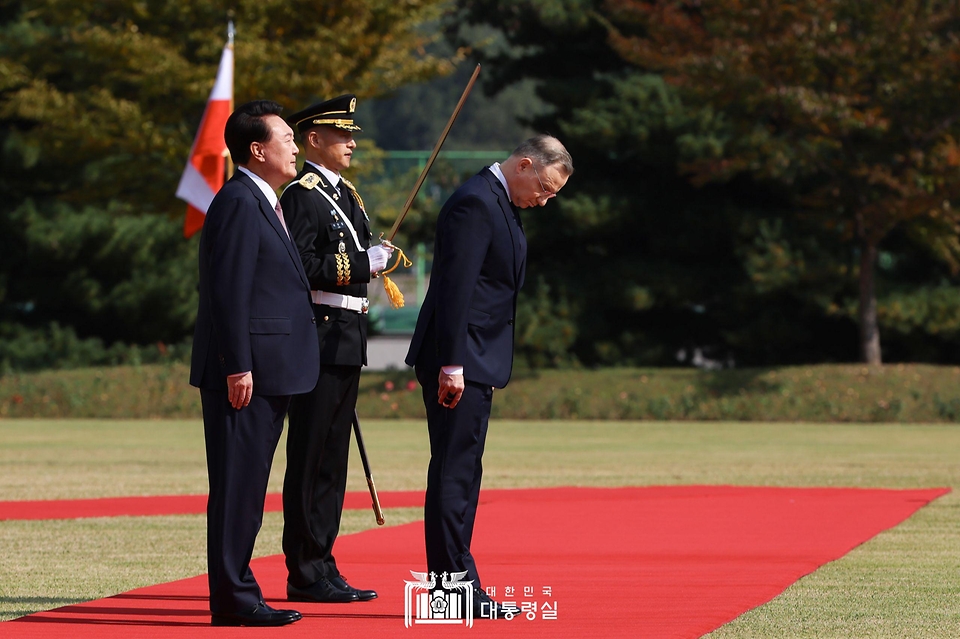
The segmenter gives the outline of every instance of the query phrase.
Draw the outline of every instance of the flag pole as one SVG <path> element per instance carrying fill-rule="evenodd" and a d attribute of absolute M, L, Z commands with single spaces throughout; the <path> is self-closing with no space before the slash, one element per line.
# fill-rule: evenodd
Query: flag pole
<path fill-rule="evenodd" d="M 228 41 L 227 47 L 234 53 L 234 47 L 235 29 L 233 20 L 229 20 L 227 29 Z M 227 150 L 225 163 L 226 175 L 227 180 L 232 178 L 235 168 L 228 150 Z M 232 85 L 231 88 L 229 106 L 229 112 L 233 113 L 235 107 L 234 96 L 234 89 Z M 235 78 L 235 55 L 231 55 L 231 78 Z M 235 85 L 235 81 L 231 84 Z"/>
<path fill-rule="evenodd" d="M 233 175 L 232 165 L 228 169 L 229 155 L 225 149 L 224 128 L 233 108 L 233 25 L 231 20 L 228 26 L 228 41 L 224 44 L 214 83 L 209 96 L 175 195 L 188 204 L 184 224 L 184 237 L 189 238 L 202 228 L 207 208 L 228 175 Z"/>

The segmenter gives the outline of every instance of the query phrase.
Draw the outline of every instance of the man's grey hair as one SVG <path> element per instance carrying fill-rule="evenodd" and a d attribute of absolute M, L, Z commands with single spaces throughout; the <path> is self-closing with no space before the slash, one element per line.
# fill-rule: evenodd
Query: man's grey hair
<path fill-rule="evenodd" d="M 558 139 L 549 135 L 541 134 L 528 139 L 520 144 L 510 156 L 519 158 L 528 157 L 543 167 L 554 165 L 559 165 L 560 170 L 564 173 L 565 177 L 570 177 L 574 171 L 572 159 L 569 153 Z"/>

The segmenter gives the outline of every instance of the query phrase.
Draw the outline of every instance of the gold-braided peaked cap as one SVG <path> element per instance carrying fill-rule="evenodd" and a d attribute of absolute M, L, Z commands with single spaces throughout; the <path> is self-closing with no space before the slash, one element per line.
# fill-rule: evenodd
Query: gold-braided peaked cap
<path fill-rule="evenodd" d="M 353 132 L 357 132 L 363 130 L 356 123 L 354 117 L 357 100 L 354 94 L 345 94 L 320 103 L 312 105 L 290 116 L 287 121 L 302 133 L 316 126 L 326 125 Z"/>

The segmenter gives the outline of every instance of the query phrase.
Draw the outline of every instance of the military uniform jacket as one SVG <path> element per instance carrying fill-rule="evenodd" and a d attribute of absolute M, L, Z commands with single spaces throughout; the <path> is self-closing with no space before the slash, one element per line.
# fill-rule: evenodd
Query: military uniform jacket
<path fill-rule="evenodd" d="M 299 252 L 311 289 L 358 297 L 366 297 L 370 276 L 369 259 L 364 250 L 369 247 L 371 235 L 370 225 L 362 206 L 362 201 L 345 180 L 341 180 L 338 192 L 315 167 L 305 163 L 304 168 L 286 188 L 280 199 L 286 223 Z M 350 310 L 314 304 L 320 348 L 320 364 L 325 365 L 366 365 L 367 315 Z M 342 215 L 348 215 L 360 244 L 356 243 Z M 333 199 L 342 211 L 337 210 L 317 188 L 322 190 Z"/>

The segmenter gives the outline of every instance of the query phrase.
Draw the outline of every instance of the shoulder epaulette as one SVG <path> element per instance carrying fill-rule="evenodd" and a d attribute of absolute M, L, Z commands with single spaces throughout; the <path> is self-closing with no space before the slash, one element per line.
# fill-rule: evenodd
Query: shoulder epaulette
<path fill-rule="evenodd" d="M 317 184 L 321 182 L 320 178 L 317 174 L 311 173 L 306 173 L 298 182 L 301 186 L 307 189 L 313 189 Z"/>

